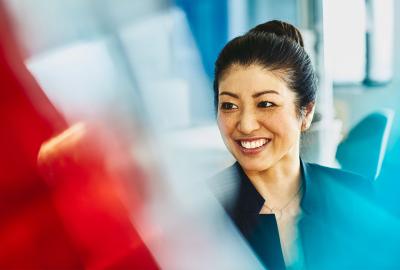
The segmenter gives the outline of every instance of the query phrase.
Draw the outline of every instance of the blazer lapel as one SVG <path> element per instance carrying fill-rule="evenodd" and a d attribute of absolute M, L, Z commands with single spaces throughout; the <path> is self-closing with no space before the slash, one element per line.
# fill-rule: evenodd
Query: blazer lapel
<path fill-rule="evenodd" d="M 269 269 L 277 269 L 275 270 L 285 269 L 285 265 L 281 248 L 278 229 L 275 217 L 274 215 L 260 215 L 259 213 L 265 201 L 252 184 L 239 165 L 235 163 L 234 168 L 237 172 L 239 180 L 238 196 L 236 197 L 234 207 L 231 213 L 231 217 L 262 263 Z"/>
<path fill-rule="evenodd" d="M 303 182 L 303 197 L 300 204 L 303 212 L 302 216 L 298 224 L 303 251 L 303 253 L 306 269 L 326 269 L 327 263 L 327 256 L 329 240 L 326 229 L 325 216 L 323 209 L 326 209 L 326 198 L 324 195 L 324 190 L 319 180 L 317 179 L 318 175 L 309 164 L 301 160 L 301 170 Z"/>

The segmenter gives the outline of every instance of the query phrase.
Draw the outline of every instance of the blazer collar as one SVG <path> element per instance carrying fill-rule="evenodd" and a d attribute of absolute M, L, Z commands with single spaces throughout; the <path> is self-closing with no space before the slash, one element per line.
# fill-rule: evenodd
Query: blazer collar
<path fill-rule="evenodd" d="M 258 214 L 260 211 L 265 201 L 264 199 L 258 192 L 253 185 L 250 180 L 244 172 L 240 165 L 236 162 L 233 166 L 237 173 L 239 177 L 239 191 L 237 199 L 237 208 L 240 212 L 244 212 L 254 214 Z M 303 183 L 303 196 L 300 205 L 305 215 L 313 214 L 320 211 L 321 207 L 320 205 L 321 201 L 318 197 L 318 182 L 312 179 L 314 174 L 312 166 L 300 159 L 301 175 L 301 180 Z"/>

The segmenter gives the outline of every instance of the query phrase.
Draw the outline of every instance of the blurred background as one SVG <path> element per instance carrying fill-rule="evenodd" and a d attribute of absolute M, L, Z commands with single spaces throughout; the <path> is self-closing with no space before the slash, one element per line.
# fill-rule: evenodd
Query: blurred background
<path fill-rule="evenodd" d="M 2 202 L 1 235 L 19 235 L 24 228 L 14 231 L 15 225 L 25 222 L 18 219 L 38 197 L 36 185 L 42 188 L 53 208 L 55 235 L 60 235 L 59 246 L 70 243 L 69 258 L 79 258 L 74 265 L 85 268 L 102 268 L 119 262 L 120 266 L 135 265 L 137 258 L 144 258 L 145 268 L 186 269 L 200 269 L 232 266 L 232 253 L 242 257 L 243 266 L 259 264 L 232 227 L 227 231 L 222 228 L 226 221 L 223 212 L 207 189 L 206 179 L 234 162 L 225 148 L 216 125 L 212 89 L 214 60 L 226 42 L 260 23 L 274 19 L 287 21 L 300 28 L 305 40 L 305 46 L 313 61 L 319 80 L 317 111 L 311 130 L 303 135 L 301 153 L 303 159 L 360 173 L 374 182 L 382 205 L 391 215 L 400 216 L 398 196 L 400 189 L 397 173 L 400 163 L 400 75 L 400 55 L 395 48 L 399 47 L 400 3 L 393 0 L 153 0 L 93 0 L 89 1 L 3 0 L 1 4 L 2 15 L 1 34 L 3 67 L 2 72 L 2 119 L 7 123 L 2 130 L 3 159 L 1 193 L 6 194 Z M 92 244 L 94 239 L 110 232 L 110 228 L 119 232 L 121 239 L 135 231 L 137 237 L 127 242 L 114 242 L 115 246 L 127 245 L 126 255 L 134 243 L 143 242 L 140 256 L 128 260 L 120 254 L 99 263 L 101 244 Z M 37 236 L 45 227 L 34 215 L 36 229 L 29 238 L 10 238 L 2 245 L 6 251 L 0 261 L 7 267 L 21 263 L 16 254 L 32 254 L 33 248 L 40 252 L 39 243 L 49 243 Z M 27 187 L 23 179 L 32 175 L 31 170 L 21 176 L 21 158 L 34 143 L 27 165 L 39 176 Z M 26 265 L 42 269 L 47 258 L 26 260 Z M 36 124 L 37 118 L 52 129 L 44 136 L 34 135 L 44 127 Z M 98 223 L 87 216 L 107 217 L 104 228 L 95 229 Z M 97 191 L 100 184 L 113 194 Z M 83 204 L 87 206 L 82 214 L 76 214 Z M 81 182 L 87 183 L 87 190 L 81 190 Z M 200 219 L 198 215 L 209 215 L 211 219 Z M 55 250 L 53 254 L 65 254 L 65 250 Z M 88 230 L 93 232 L 91 238 L 86 239 Z M 11 141 L 20 150 L 10 147 Z M 93 200 L 87 205 L 88 195 Z M 229 250 L 218 248 L 230 246 Z"/>

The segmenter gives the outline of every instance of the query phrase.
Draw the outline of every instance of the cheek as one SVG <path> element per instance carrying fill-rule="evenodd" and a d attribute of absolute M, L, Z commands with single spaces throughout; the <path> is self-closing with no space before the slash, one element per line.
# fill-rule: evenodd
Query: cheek
<path fill-rule="evenodd" d="M 225 115 L 218 115 L 217 122 L 219 129 L 222 135 L 226 136 L 233 132 L 234 128 L 234 121 L 232 118 Z"/>
<path fill-rule="evenodd" d="M 287 112 L 282 112 L 274 115 L 269 118 L 268 124 L 269 128 L 274 134 L 282 139 L 287 140 L 292 140 L 299 136 L 301 128 L 301 123 L 299 119 L 297 117 L 293 116 Z"/>

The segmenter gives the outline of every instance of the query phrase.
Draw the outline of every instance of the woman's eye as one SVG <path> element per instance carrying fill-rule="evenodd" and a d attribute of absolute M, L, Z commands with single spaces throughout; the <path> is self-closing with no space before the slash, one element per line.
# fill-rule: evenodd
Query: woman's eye
<path fill-rule="evenodd" d="M 257 106 L 261 108 L 266 108 L 274 106 L 276 104 L 267 101 L 263 101 L 259 103 L 258 104 Z"/>
<path fill-rule="evenodd" d="M 234 104 L 229 102 L 222 102 L 220 108 L 223 110 L 231 110 L 239 108 Z"/>

